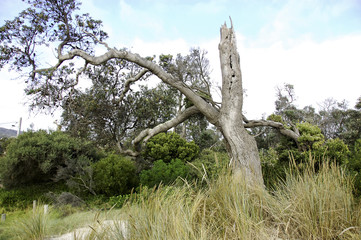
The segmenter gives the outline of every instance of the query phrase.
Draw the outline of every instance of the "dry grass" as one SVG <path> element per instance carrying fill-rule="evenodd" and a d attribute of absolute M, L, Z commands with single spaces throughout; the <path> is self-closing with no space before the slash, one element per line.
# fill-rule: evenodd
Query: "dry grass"
<path fill-rule="evenodd" d="M 289 239 L 295 238 L 300 239 L 349 239 L 357 235 L 361 238 L 360 231 L 360 213 L 355 199 L 352 193 L 352 182 L 350 178 L 346 176 L 343 169 L 326 161 L 322 164 L 317 172 L 315 170 L 312 156 L 310 156 L 310 161 L 307 166 L 303 171 L 299 171 L 296 167 L 291 168 L 285 181 L 277 186 L 273 196 L 277 203 L 271 208 L 275 211 L 273 214 L 278 224 L 278 228 L 282 233 L 283 237 Z"/>
<path fill-rule="evenodd" d="M 132 239 L 361 239 L 360 226 L 360 207 L 352 194 L 352 183 L 341 168 L 327 162 L 323 164 L 317 172 L 313 167 L 313 160 L 310 156 L 310 161 L 305 170 L 300 171 L 295 167 L 290 170 L 285 181 L 281 184 L 271 193 L 260 187 L 249 187 L 240 179 L 236 179 L 230 174 L 223 174 L 215 181 L 210 183 L 207 189 L 201 189 L 185 184 L 183 188 L 171 187 L 160 187 L 150 193 L 139 196 L 135 203 L 127 205 L 123 210 L 129 222 L 129 233 Z"/>

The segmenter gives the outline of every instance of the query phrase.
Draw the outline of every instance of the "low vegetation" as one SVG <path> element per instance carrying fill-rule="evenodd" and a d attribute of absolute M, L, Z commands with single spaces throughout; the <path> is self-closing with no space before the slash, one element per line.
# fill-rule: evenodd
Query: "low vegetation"
<path fill-rule="evenodd" d="M 60 215 L 59 210 L 51 209 L 48 215 L 44 215 L 39 207 L 34 213 L 30 210 L 26 213 L 10 219 L 1 225 L 1 236 L 7 236 L 0 239 L 43 239 L 47 236 L 66 232 L 81 226 L 90 226 L 85 239 L 124 239 L 125 235 L 132 239 L 306 239 L 359 239 L 361 235 L 361 219 L 360 204 L 353 195 L 352 179 L 346 175 L 343 169 L 326 161 L 317 172 L 314 167 L 314 158 L 310 157 L 310 160 L 302 171 L 294 165 L 286 174 L 286 178 L 271 191 L 264 188 L 257 188 L 251 187 L 225 170 L 216 179 L 210 180 L 206 187 L 202 187 L 194 182 L 167 186 L 161 185 L 156 188 L 141 188 L 138 193 L 132 194 L 122 209 L 105 211 L 101 215 L 97 212 L 78 212 L 65 217 Z M 126 223 L 126 234 L 118 227 L 113 228 L 101 227 L 100 223 L 109 218 L 116 223 Z"/>

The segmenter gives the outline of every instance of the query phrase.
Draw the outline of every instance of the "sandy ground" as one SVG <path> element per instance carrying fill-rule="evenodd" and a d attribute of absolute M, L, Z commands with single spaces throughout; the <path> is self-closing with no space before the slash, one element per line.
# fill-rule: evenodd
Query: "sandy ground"
<path fill-rule="evenodd" d="M 116 222 L 112 220 L 107 220 L 96 226 L 97 227 L 91 226 L 85 227 L 77 229 L 69 233 L 64 234 L 60 236 L 53 236 L 47 239 L 48 240 L 82 240 L 87 238 L 92 232 L 94 228 L 97 232 L 105 231 L 109 232 L 108 233 L 112 231 L 117 233 L 121 232 L 126 239 L 127 227 L 127 223 L 124 221 Z"/>

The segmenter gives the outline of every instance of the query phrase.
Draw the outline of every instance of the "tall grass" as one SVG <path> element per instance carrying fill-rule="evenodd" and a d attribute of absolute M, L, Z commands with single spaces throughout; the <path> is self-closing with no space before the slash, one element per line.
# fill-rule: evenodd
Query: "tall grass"
<path fill-rule="evenodd" d="M 13 233 L 14 237 L 13 239 L 17 239 L 21 240 L 23 239 L 36 240 L 40 240 L 45 238 L 47 234 L 48 226 L 47 216 L 48 215 L 44 214 L 44 209 L 39 206 L 33 212 L 29 211 L 28 214 L 15 223 L 10 229 Z"/>
<path fill-rule="evenodd" d="M 323 162 L 316 173 L 315 169 L 314 159 L 310 155 L 310 160 L 305 169 L 301 171 L 294 167 L 290 169 L 284 182 L 275 187 L 274 198 L 277 204 L 274 204 L 272 208 L 275 212 L 273 214 L 278 224 L 278 229 L 282 230 L 282 235 L 288 239 L 292 238 L 305 239 L 333 239 L 350 237 L 357 233 L 360 238 L 360 213 L 352 192 L 353 187 L 351 179 L 345 175 L 343 169 L 334 164 L 330 164 L 327 160 Z"/>
<path fill-rule="evenodd" d="M 198 189 L 193 186 L 186 185 L 182 188 L 170 187 L 160 187 L 147 194 L 142 195 L 134 202 L 123 209 L 126 214 L 129 225 L 128 231 L 132 239 L 361 239 L 360 226 L 360 207 L 352 194 L 352 182 L 345 174 L 343 169 L 326 161 L 315 171 L 312 155 L 310 160 L 306 168 L 301 171 L 294 167 L 287 173 L 286 180 L 277 186 L 271 193 L 261 187 L 251 187 L 239 178 L 235 178 L 229 173 L 223 174 L 215 181 L 211 182 L 207 189 Z"/>
<path fill-rule="evenodd" d="M 246 239 L 269 239 L 267 233 L 271 230 L 264 224 L 269 214 L 267 203 L 269 195 L 265 189 L 257 187 L 253 188 L 248 187 L 244 182 L 234 178 L 229 174 L 225 174 L 220 176 L 218 180 L 210 184 L 207 189 L 198 189 L 193 186 L 186 185 L 182 188 L 170 187 L 160 187 L 149 194 L 142 194 L 136 199 L 135 203 L 126 205 L 123 210 L 128 216 L 128 229 L 131 239 Z"/>
<path fill-rule="evenodd" d="M 50 208 L 48 214 L 44 215 L 43 206 L 39 205 L 34 214 L 32 209 L 30 209 L 24 214 L 19 214 L 15 216 L 12 212 L 4 223 L 0 223 L 0 239 L 8 240 L 17 239 L 35 239 L 40 240 L 45 239 L 49 239 L 49 236 L 56 236 L 75 231 L 74 239 L 124 239 L 122 238 L 100 238 L 101 234 L 110 236 L 109 232 L 110 226 L 102 225 L 98 224 L 107 219 L 113 219 L 121 217 L 120 210 L 113 210 L 109 213 L 105 212 L 95 212 L 91 211 L 83 212 L 75 212 L 68 216 L 64 216 L 60 209 Z M 119 235 L 118 226 L 120 224 L 114 224 L 111 227 L 115 235 Z M 74 229 L 84 228 L 88 230 L 84 234 Z M 107 234 L 101 233 L 103 232 L 107 232 Z M 96 236 L 96 238 L 92 238 L 92 236 Z M 97 231 L 92 231 L 92 228 Z"/>

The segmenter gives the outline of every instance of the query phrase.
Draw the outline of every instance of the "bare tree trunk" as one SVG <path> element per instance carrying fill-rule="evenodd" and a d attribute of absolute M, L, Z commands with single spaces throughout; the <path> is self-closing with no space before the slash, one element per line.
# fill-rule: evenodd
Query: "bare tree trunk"
<path fill-rule="evenodd" d="M 234 169 L 235 176 L 241 175 L 245 177 L 246 181 L 252 184 L 263 184 L 263 180 L 259 155 L 255 139 L 251 136 L 248 133 L 244 127 L 242 111 L 243 101 L 243 93 L 242 80 L 239 55 L 237 51 L 235 35 L 233 27 L 229 28 L 224 24 L 221 29 L 221 40 L 219 45 L 220 61 L 222 73 L 222 104 L 218 124 L 227 143 L 228 151 L 231 157 L 231 162 Z"/>
<path fill-rule="evenodd" d="M 230 163 L 233 169 L 234 173 L 236 177 L 243 176 L 246 180 L 248 182 L 252 184 L 263 184 L 263 179 L 259 155 L 257 145 L 255 140 L 245 129 L 241 124 L 236 124 L 232 119 L 222 115 L 220 121 L 220 127 L 223 135 L 226 140 L 227 149 L 231 158 Z"/>

